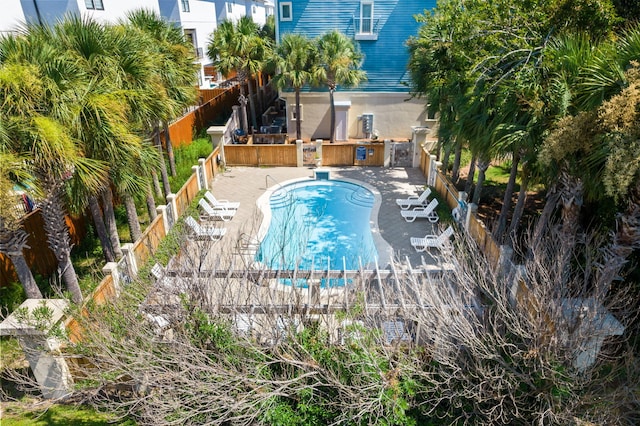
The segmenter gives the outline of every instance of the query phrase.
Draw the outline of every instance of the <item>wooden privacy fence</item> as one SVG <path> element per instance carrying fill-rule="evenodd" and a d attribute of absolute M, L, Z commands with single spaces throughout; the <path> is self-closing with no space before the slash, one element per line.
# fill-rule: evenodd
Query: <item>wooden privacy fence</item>
<path fill-rule="evenodd" d="M 32 271 L 43 276 L 48 276 L 54 273 L 57 268 L 57 261 L 53 253 L 47 243 L 47 237 L 43 225 L 44 223 L 40 209 L 37 209 L 23 217 L 22 222 L 22 226 L 28 235 L 27 244 L 30 248 L 24 248 L 23 253 L 27 264 L 31 267 Z M 66 222 L 69 229 L 72 244 L 79 245 L 86 232 L 85 222 L 83 216 L 66 216 Z M 8 257 L 0 253 L 0 288 L 18 280 L 15 270 L 11 261 Z"/>
<path fill-rule="evenodd" d="M 348 166 L 352 165 L 363 166 L 382 166 L 384 163 L 384 143 L 333 143 L 322 143 L 322 165 L 327 166 Z"/>
<path fill-rule="evenodd" d="M 202 99 L 208 99 L 203 104 L 186 114 L 178 120 L 172 123 L 169 127 L 169 135 L 173 146 L 187 145 L 191 143 L 196 133 L 216 122 L 224 122 L 231 115 L 233 105 L 237 103 L 240 91 L 240 86 L 236 85 L 227 89 L 210 89 L 201 91 Z M 162 131 L 161 136 L 163 144 L 167 142 Z"/>
<path fill-rule="evenodd" d="M 233 144 L 224 146 L 225 159 L 226 165 L 241 166 L 282 166 L 295 167 L 297 164 L 297 146 L 292 144 L 258 145 L 249 145 Z"/>
<path fill-rule="evenodd" d="M 457 208 L 460 204 L 458 198 L 458 192 L 454 185 L 449 180 L 438 168 L 440 163 L 435 160 L 436 157 L 423 148 L 421 153 L 420 168 L 426 178 L 429 185 L 434 187 L 441 196 L 446 199 L 447 204 L 452 208 Z M 462 218 L 468 233 L 476 243 L 485 256 L 495 268 L 497 266 L 500 256 L 500 248 L 495 240 L 484 224 L 477 216 L 476 212 L 477 206 L 465 204 L 466 208 L 470 210 L 467 217 Z"/>
<path fill-rule="evenodd" d="M 232 166 L 287 166 L 292 167 L 303 165 L 297 162 L 302 159 L 304 147 L 312 146 L 315 144 L 303 144 L 299 146 L 295 144 L 279 144 L 267 145 L 251 144 L 224 144 L 224 154 L 226 164 Z M 315 150 L 321 157 L 321 165 L 326 166 L 383 166 L 385 159 L 385 143 L 364 143 L 350 142 L 348 143 L 322 143 L 320 149 Z M 319 142 L 314 145 L 318 147 Z"/>

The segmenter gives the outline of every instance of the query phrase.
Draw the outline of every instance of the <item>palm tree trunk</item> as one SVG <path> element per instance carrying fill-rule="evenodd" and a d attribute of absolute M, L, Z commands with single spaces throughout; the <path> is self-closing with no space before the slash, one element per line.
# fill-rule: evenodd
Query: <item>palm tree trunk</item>
<path fill-rule="evenodd" d="M 248 92 L 249 100 L 248 98 L 249 103 L 252 125 L 253 130 L 252 133 L 257 129 L 258 129 L 256 115 L 255 103 L 255 99 L 252 81 L 250 77 L 247 82 L 248 82 Z"/>
<path fill-rule="evenodd" d="M 103 204 L 104 221 L 107 228 L 112 249 L 117 260 L 123 255 L 120 242 L 113 206 L 113 196 L 110 185 L 101 192 Z"/>
<path fill-rule="evenodd" d="M 523 214 L 526 201 L 527 198 L 528 184 L 530 177 L 529 173 L 525 166 L 523 169 L 522 181 L 521 183 L 517 201 L 513 214 L 509 228 L 508 234 L 512 240 L 516 238 L 518 227 Z"/>
<path fill-rule="evenodd" d="M 562 203 L 562 222 L 561 235 L 563 247 L 563 252 L 561 261 L 559 266 L 563 283 L 566 283 L 570 275 L 570 270 L 569 265 L 573 254 L 577 239 L 577 235 L 580 224 L 579 220 L 581 208 L 583 203 L 583 185 L 579 178 L 563 170 L 560 176 L 560 200 Z"/>
<path fill-rule="evenodd" d="M 456 149 L 455 150 L 454 162 L 452 168 L 452 182 L 456 185 L 459 179 L 459 172 L 461 160 L 462 144 L 456 137 L 455 145 Z"/>
<path fill-rule="evenodd" d="M 163 192 L 161 187 L 160 184 L 157 173 L 153 168 L 151 171 L 152 180 L 155 193 L 158 197 L 163 197 Z"/>
<path fill-rule="evenodd" d="M 63 183 L 54 181 L 51 177 L 41 177 L 46 196 L 41 205 L 44 227 L 47 237 L 48 244 L 57 259 L 58 265 L 58 271 L 71 295 L 73 302 L 77 303 L 81 303 L 83 298 L 75 270 L 70 258 L 71 249 L 69 231 L 66 223 L 64 210 L 62 204 L 62 187 Z"/>
<path fill-rule="evenodd" d="M 165 197 L 171 194 L 171 190 L 168 176 L 166 164 L 164 158 L 162 146 L 160 139 L 159 131 L 159 127 L 157 125 L 154 130 L 154 143 L 158 151 L 159 155 L 159 164 L 164 191 Z"/>
<path fill-rule="evenodd" d="M 98 200 L 96 196 L 91 196 L 89 199 L 89 207 L 99 241 L 100 241 L 104 257 L 106 262 L 115 262 L 115 256 L 112 249 L 108 234 Z"/>
<path fill-rule="evenodd" d="M 334 143 L 335 139 L 335 124 L 336 118 L 335 114 L 334 93 L 334 89 L 330 87 L 329 93 L 330 95 L 330 143 Z"/>
<path fill-rule="evenodd" d="M 444 145 L 444 152 L 441 159 L 442 167 L 443 174 L 446 176 L 448 172 L 448 164 L 450 156 L 451 150 L 451 145 L 447 143 L 445 144 Z M 436 151 L 439 153 L 440 151 L 441 150 Z"/>
<path fill-rule="evenodd" d="M 557 205 L 559 198 L 559 194 L 557 190 L 557 183 L 554 183 L 549 189 L 546 196 L 547 199 L 544 207 L 536 223 L 528 252 L 529 259 L 533 254 L 533 248 L 538 247 L 544 236 L 548 230 L 551 217 Z"/>
<path fill-rule="evenodd" d="M 596 288 L 598 293 L 604 297 L 608 293 L 613 281 L 618 278 L 630 255 L 640 247 L 640 180 L 638 180 L 630 194 L 627 210 L 617 218 L 617 222 L 616 231 L 610 244 L 603 251 L 604 259 L 597 265 L 596 280 Z"/>
<path fill-rule="evenodd" d="M 28 235 L 23 229 L 19 229 L 11 231 L 4 228 L 0 234 L 0 253 L 7 255 L 12 262 L 19 280 L 23 287 L 27 298 L 38 299 L 43 299 L 42 294 L 24 257 L 23 250 L 26 246 Z"/>
<path fill-rule="evenodd" d="M 177 175 L 175 160 L 175 157 L 172 144 L 170 137 L 169 130 L 169 125 L 167 121 L 164 121 L 163 123 L 165 139 L 166 148 L 169 161 L 171 176 L 174 177 Z"/>
<path fill-rule="evenodd" d="M 485 174 L 490 164 L 490 160 L 479 159 L 477 163 L 478 163 L 478 168 L 479 170 L 477 183 L 473 195 L 472 203 L 478 205 L 480 201 L 482 190 L 483 185 L 485 178 Z"/>
<path fill-rule="evenodd" d="M 132 196 L 128 194 L 123 195 L 123 200 L 126 211 L 129 228 L 132 242 L 134 242 L 140 239 L 142 235 L 138 217 L 134 200 Z"/>
<path fill-rule="evenodd" d="M 246 108 L 247 104 L 247 99 L 245 95 L 245 91 L 246 77 L 244 77 L 244 72 L 238 70 L 238 74 L 240 94 L 239 98 L 241 117 L 240 116 L 242 129 L 245 135 L 248 135 L 248 129 L 247 112 Z"/>
<path fill-rule="evenodd" d="M 471 188 L 472 190 L 475 175 L 476 155 L 474 154 L 471 159 L 469 167 L 469 170 L 466 183 L 465 186 L 465 191 L 467 194 L 471 194 Z"/>
<path fill-rule="evenodd" d="M 300 106 L 300 88 L 296 87 L 295 90 L 296 113 L 296 140 L 300 140 L 301 138 L 301 127 Z"/>
<path fill-rule="evenodd" d="M 503 199 L 502 206 L 494 236 L 497 242 L 502 242 L 507 222 L 507 217 L 511 208 L 513 193 L 515 188 L 517 173 L 520 157 L 518 151 L 514 152 L 509 178 Z"/>
<path fill-rule="evenodd" d="M 150 220 L 150 222 L 154 220 L 157 216 L 157 213 L 155 201 L 151 188 L 148 184 L 147 186 L 146 203 Z"/>

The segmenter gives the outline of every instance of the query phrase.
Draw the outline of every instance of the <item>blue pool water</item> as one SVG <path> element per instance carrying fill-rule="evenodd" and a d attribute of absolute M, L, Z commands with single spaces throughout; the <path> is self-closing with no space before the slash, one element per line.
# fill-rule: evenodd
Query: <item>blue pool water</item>
<path fill-rule="evenodd" d="M 377 255 L 370 224 L 371 211 L 375 200 L 373 193 L 364 187 L 350 182 L 335 180 L 306 180 L 283 186 L 275 191 L 270 197 L 271 219 L 268 230 L 256 255 L 256 259 L 271 269 L 295 269 L 304 270 L 349 269 L 355 270 L 374 261 Z"/>

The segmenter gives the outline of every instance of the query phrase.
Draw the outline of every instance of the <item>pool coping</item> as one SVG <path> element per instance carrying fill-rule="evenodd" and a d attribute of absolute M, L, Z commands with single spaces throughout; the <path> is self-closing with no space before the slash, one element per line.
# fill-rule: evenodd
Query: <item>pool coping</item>
<path fill-rule="evenodd" d="M 393 246 L 382 237 L 378 224 L 378 217 L 380 208 L 382 204 L 382 197 L 380 191 L 373 186 L 360 180 L 342 177 L 334 178 L 330 174 L 329 180 L 346 182 L 364 187 L 374 195 L 374 201 L 371 209 L 369 221 L 373 240 L 377 251 L 376 266 L 389 264 L 393 256 Z M 266 235 L 271 221 L 271 217 L 270 198 L 275 191 L 285 186 L 305 181 L 316 181 L 321 179 L 306 177 L 290 179 L 276 184 L 266 189 L 264 193 L 256 199 L 256 206 L 263 215 L 261 223 L 257 233 L 257 240 L 261 242 Z"/>

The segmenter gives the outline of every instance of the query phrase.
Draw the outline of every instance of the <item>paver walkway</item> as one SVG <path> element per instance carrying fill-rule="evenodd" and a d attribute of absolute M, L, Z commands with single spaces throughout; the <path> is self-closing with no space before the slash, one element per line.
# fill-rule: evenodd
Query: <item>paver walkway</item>
<path fill-rule="evenodd" d="M 359 180 L 377 188 L 381 195 L 382 199 L 378 217 L 378 224 L 381 236 L 392 246 L 395 260 L 404 262 L 407 257 L 414 268 L 424 263 L 437 264 L 436 260 L 429 253 L 416 253 L 410 244 L 410 237 L 421 236 L 432 232 L 433 225 L 424 219 L 419 219 L 412 223 L 408 223 L 400 216 L 400 208 L 395 204 L 395 199 L 419 194 L 419 188 L 423 188 L 426 183 L 421 171 L 417 168 L 346 167 L 323 167 L 322 169 L 331 171 L 331 178 L 345 178 Z M 271 168 L 255 167 L 230 167 L 223 173 L 219 174 L 214 178 L 211 191 L 217 198 L 241 202 L 240 207 L 232 221 L 219 223 L 227 229 L 227 233 L 215 250 L 228 253 L 241 236 L 256 236 L 262 218 L 255 202 L 268 188 L 291 179 L 313 177 L 314 167 L 275 167 Z M 382 269 L 388 265 L 379 265 Z"/>

